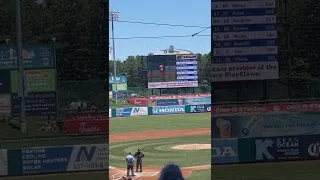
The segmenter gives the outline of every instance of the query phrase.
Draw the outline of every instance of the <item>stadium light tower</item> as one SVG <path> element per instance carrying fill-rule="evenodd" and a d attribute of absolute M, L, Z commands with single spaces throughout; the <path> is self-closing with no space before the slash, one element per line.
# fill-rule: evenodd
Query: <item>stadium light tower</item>
<path fill-rule="evenodd" d="M 115 48 L 114 31 L 114 21 L 118 21 L 120 12 L 116 11 L 112 11 L 110 12 L 109 13 L 109 21 L 111 21 L 112 25 L 112 44 L 113 42 L 112 46 L 113 54 L 114 70 L 114 78 L 115 94 L 115 101 L 117 105 L 118 94 L 116 93 L 118 93 L 117 82 L 116 83 L 117 78 L 115 77 L 117 77 L 116 64 L 115 52 Z"/>
<path fill-rule="evenodd" d="M 17 61 L 19 76 L 18 92 L 18 96 L 20 100 L 20 120 L 19 118 L 20 129 L 22 133 L 26 133 L 26 128 L 25 109 L 25 82 L 24 71 L 23 56 L 22 51 L 23 47 L 22 42 L 22 29 L 21 10 L 21 4 L 20 0 L 16 0 L 16 26 L 17 46 Z"/>

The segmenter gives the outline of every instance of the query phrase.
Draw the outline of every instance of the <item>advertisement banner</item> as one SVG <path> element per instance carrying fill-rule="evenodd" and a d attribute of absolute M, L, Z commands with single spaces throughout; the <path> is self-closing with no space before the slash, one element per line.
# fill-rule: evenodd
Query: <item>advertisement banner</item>
<path fill-rule="evenodd" d="M 117 94 L 117 98 L 121 98 L 119 99 L 123 98 L 127 98 L 128 96 L 128 91 L 118 91 Z M 112 98 L 114 98 L 115 100 L 116 92 L 112 92 Z"/>
<path fill-rule="evenodd" d="M 184 114 L 185 112 L 185 106 L 183 105 L 179 105 L 181 106 L 156 106 L 152 107 L 152 111 L 153 115 L 157 115 L 174 114 Z"/>
<path fill-rule="evenodd" d="M 55 91 L 56 89 L 56 74 L 54 69 L 40 69 L 36 70 L 26 70 L 24 73 L 26 78 L 27 84 L 27 91 L 30 92 L 38 92 Z M 18 75 L 18 71 L 11 71 L 11 89 L 12 93 L 17 93 L 18 89 L 18 79 L 19 79 Z"/>
<path fill-rule="evenodd" d="M 129 104 L 136 105 L 147 105 L 148 99 L 146 98 L 131 98 L 129 99 L 128 100 Z"/>
<path fill-rule="evenodd" d="M 109 109 L 109 117 L 112 117 L 112 109 Z"/>
<path fill-rule="evenodd" d="M 307 160 L 319 160 L 320 158 L 320 135 L 311 135 L 309 136 L 300 136 L 300 143 L 301 141 L 300 152 L 301 154 L 300 159 Z"/>
<path fill-rule="evenodd" d="M 121 84 L 117 84 L 117 91 L 127 91 L 127 84 L 125 83 Z M 115 86 L 115 84 L 112 84 L 112 91 L 116 91 Z"/>
<path fill-rule="evenodd" d="M 183 82 L 149 82 L 148 85 L 148 89 L 152 89 L 167 88 L 174 88 L 191 87 L 198 87 L 198 81 L 187 81 Z"/>
<path fill-rule="evenodd" d="M 237 163 L 239 162 L 238 147 L 238 139 L 236 138 L 220 139 L 216 139 L 212 138 L 211 141 L 211 160 L 212 164 L 222 164 Z"/>
<path fill-rule="evenodd" d="M 119 108 L 117 109 L 116 110 L 116 117 L 129 117 L 131 115 L 132 109 L 133 108 Z"/>
<path fill-rule="evenodd" d="M 8 165 L 7 150 L 5 149 L 0 149 L 0 176 L 7 176 L 8 174 Z"/>
<path fill-rule="evenodd" d="M 54 68 L 55 66 L 55 59 L 54 46 L 55 45 L 52 44 L 48 45 L 23 45 L 23 52 L 24 68 L 32 68 L 36 69 L 41 68 Z M 15 47 L 6 46 L 6 47 L 2 46 L 1 48 L 0 46 L 0 69 L 17 69 L 17 51 Z"/>
<path fill-rule="evenodd" d="M 101 170 L 107 170 L 109 165 L 108 162 L 108 144 L 98 144 L 96 145 L 80 145 L 60 147 L 38 148 L 26 148 L 21 150 L 22 156 L 21 155 L 22 163 L 22 174 L 29 174 L 50 173 L 72 171 L 78 171 Z"/>
<path fill-rule="evenodd" d="M 116 109 L 116 117 L 121 117 L 138 116 L 143 116 L 148 115 L 148 107 L 134 107 L 132 108 L 120 108 Z"/>
<path fill-rule="evenodd" d="M 316 101 L 314 102 L 287 102 L 275 104 L 269 104 L 265 105 L 261 104 L 243 105 L 239 105 L 217 106 L 213 106 L 212 109 L 212 116 L 227 116 L 255 114 L 267 113 L 276 112 L 319 112 L 320 110 L 320 102 Z"/>
<path fill-rule="evenodd" d="M 212 138 L 225 138 L 232 137 L 236 138 L 259 137 L 269 137 L 282 136 L 305 135 L 311 135 L 320 133 L 320 113 L 315 113 L 300 112 L 296 113 L 268 113 L 247 115 L 212 117 Z"/>
<path fill-rule="evenodd" d="M 131 112 L 130 116 L 144 116 L 148 115 L 148 107 L 133 107 Z"/>
<path fill-rule="evenodd" d="M 52 116 L 56 115 L 57 111 L 56 92 L 30 92 L 26 98 L 26 115 L 29 116 L 43 116 L 47 115 L 48 116 Z M 17 95 L 18 94 L 14 93 L 11 98 L 12 112 L 12 116 L 15 117 L 19 116 L 20 112 L 20 100 Z"/>
<path fill-rule="evenodd" d="M 207 104 L 211 104 L 211 97 L 206 97 L 204 98 L 184 98 L 183 100 L 183 104 L 186 105 L 198 105 Z"/>
<path fill-rule="evenodd" d="M 262 138 L 252 139 L 254 143 L 252 147 L 255 147 L 255 158 L 256 162 L 262 161 L 263 162 L 277 161 L 294 160 L 298 160 L 300 156 L 300 154 L 301 142 L 298 136 L 285 136 L 287 137 L 282 137 Z"/>
<path fill-rule="evenodd" d="M 125 76 L 117 76 L 116 81 L 117 84 L 120 84 L 127 83 L 127 77 Z M 109 84 L 114 84 L 114 76 L 109 76 Z"/>
<path fill-rule="evenodd" d="M 164 106 L 179 105 L 184 105 L 182 99 L 157 99 L 156 102 L 156 106 Z"/>
<path fill-rule="evenodd" d="M 158 96 L 150 96 L 149 99 L 171 99 L 186 98 L 190 98 L 205 97 L 211 97 L 211 94 L 187 94 L 185 95 L 174 95 Z"/>
<path fill-rule="evenodd" d="M 81 134 L 108 133 L 109 131 L 109 116 L 107 112 L 76 112 L 74 113 L 67 113 L 65 114 L 64 123 L 64 131 L 69 134 Z"/>
<path fill-rule="evenodd" d="M 190 112 L 193 113 L 200 113 L 207 112 L 211 112 L 211 104 L 207 104 L 203 105 L 190 105 Z"/>
<path fill-rule="evenodd" d="M 11 89 L 10 72 L 9 70 L 0 70 L 0 94 L 6 94 L 11 93 Z"/>
<path fill-rule="evenodd" d="M 0 94 L 0 117 L 7 117 L 11 116 L 11 94 Z"/>

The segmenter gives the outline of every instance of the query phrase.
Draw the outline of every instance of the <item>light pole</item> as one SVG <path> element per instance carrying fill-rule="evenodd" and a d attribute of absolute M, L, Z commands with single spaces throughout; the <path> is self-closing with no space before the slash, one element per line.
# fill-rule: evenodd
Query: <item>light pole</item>
<path fill-rule="evenodd" d="M 115 52 L 115 48 L 114 33 L 114 21 L 117 21 L 119 18 L 119 13 L 121 12 L 115 11 L 117 12 L 114 11 L 110 12 L 109 13 L 109 21 L 113 22 L 112 23 L 112 40 L 113 46 L 112 44 L 113 48 L 112 46 L 113 54 L 114 70 L 114 77 L 115 93 L 115 101 L 117 105 L 117 103 L 118 96 L 117 93 L 118 93 L 117 82 L 116 83 L 117 79 L 116 64 Z"/>
<path fill-rule="evenodd" d="M 22 49 L 23 49 L 22 42 L 22 30 L 21 11 L 21 7 L 20 0 L 16 0 L 16 26 L 17 46 L 17 61 L 19 76 L 18 92 L 18 96 L 20 100 L 20 120 L 19 118 L 20 129 L 22 133 L 26 133 L 26 128 L 25 109 L 25 86 L 24 67 Z"/>

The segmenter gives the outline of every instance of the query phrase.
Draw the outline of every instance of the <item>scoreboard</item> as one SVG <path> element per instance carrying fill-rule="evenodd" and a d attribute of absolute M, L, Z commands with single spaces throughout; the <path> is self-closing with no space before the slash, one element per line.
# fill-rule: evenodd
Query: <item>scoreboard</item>
<path fill-rule="evenodd" d="M 197 55 L 192 54 L 188 54 L 184 55 L 181 54 L 177 55 L 156 55 L 147 57 L 148 85 L 148 89 L 163 88 L 172 88 L 193 87 L 198 87 L 198 70 L 197 65 L 198 59 Z"/>

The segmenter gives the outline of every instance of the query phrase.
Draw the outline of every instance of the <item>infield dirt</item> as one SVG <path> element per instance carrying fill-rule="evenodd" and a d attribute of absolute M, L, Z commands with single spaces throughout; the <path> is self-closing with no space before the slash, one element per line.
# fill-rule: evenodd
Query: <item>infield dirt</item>
<path fill-rule="evenodd" d="M 199 129 L 195 129 L 173 130 L 155 130 L 135 132 L 121 133 L 114 134 L 110 134 L 109 139 L 109 143 L 120 142 L 132 141 L 143 140 L 156 139 L 176 137 L 192 136 L 201 135 L 207 135 L 211 133 L 211 128 L 200 128 Z M 145 166 L 143 173 L 137 173 L 136 176 L 131 177 L 132 179 L 141 180 L 157 180 L 160 172 L 163 167 L 149 166 Z M 109 175 L 111 180 L 120 180 L 126 176 L 126 169 L 122 168 L 110 167 Z M 198 170 L 202 170 L 209 169 L 212 165 L 202 165 L 204 166 L 185 167 L 181 168 L 184 177 L 186 178 L 191 175 L 193 171 Z"/>

